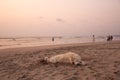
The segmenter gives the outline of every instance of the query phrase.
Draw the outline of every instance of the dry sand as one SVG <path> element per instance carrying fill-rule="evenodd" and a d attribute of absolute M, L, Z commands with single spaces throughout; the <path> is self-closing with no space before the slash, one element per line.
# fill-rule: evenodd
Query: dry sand
<path fill-rule="evenodd" d="M 102 43 L 95 43 L 77 44 L 61 45 L 51 46 L 33 47 L 18 48 L 4 49 L 0 50 L 0 80 L 120 80 L 120 41 L 113 41 L 115 42 L 110 42 L 108 45 L 106 42 Z M 60 63 L 55 65 L 53 64 L 44 64 L 39 61 L 43 56 L 50 56 L 67 52 L 69 52 L 70 51 L 75 52 L 81 56 L 83 60 L 88 64 L 84 66 L 77 66 L 69 64 Z"/>

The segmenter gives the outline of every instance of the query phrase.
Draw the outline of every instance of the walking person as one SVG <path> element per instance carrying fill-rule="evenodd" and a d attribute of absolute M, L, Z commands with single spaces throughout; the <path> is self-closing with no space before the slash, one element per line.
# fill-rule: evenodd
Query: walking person
<path fill-rule="evenodd" d="M 109 35 L 108 37 L 107 35 L 107 48 L 109 48 L 109 45 L 112 40 L 113 40 L 113 36 Z"/>
<path fill-rule="evenodd" d="M 93 35 L 93 42 L 95 42 L 95 35 Z"/>
<path fill-rule="evenodd" d="M 113 36 L 111 35 L 110 37 L 110 41 L 112 41 L 113 40 Z"/>
<path fill-rule="evenodd" d="M 52 37 L 52 42 L 54 42 L 54 37 Z"/>
<path fill-rule="evenodd" d="M 111 35 L 107 36 L 107 41 L 110 41 L 111 40 L 111 36 L 109 36 Z"/>

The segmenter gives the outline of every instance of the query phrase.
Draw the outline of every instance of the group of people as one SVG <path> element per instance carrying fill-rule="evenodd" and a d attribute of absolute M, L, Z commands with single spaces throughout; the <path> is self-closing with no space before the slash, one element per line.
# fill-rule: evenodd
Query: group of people
<path fill-rule="evenodd" d="M 109 35 L 108 37 L 107 35 L 107 41 L 112 41 L 113 40 L 113 36 Z"/>
<path fill-rule="evenodd" d="M 108 35 L 110 36 L 107 36 L 107 41 L 112 41 L 113 40 L 113 36 L 112 35 Z M 93 42 L 95 42 L 95 35 L 91 36 L 93 37 Z"/>

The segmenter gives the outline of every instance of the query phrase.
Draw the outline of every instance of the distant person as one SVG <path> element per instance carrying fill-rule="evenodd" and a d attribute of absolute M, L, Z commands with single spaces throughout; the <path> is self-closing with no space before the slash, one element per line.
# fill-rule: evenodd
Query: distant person
<path fill-rule="evenodd" d="M 54 37 L 52 37 L 52 42 L 54 42 Z"/>
<path fill-rule="evenodd" d="M 107 41 L 110 41 L 111 40 L 111 36 L 109 36 L 111 35 L 107 36 Z"/>
<path fill-rule="evenodd" d="M 93 35 L 93 42 L 95 42 L 95 35 Z"/>
<path fill-rule="evenodd" d="M 110 41 L 114 40 L 113 39 L 113 36 L 110 36 Z"/>

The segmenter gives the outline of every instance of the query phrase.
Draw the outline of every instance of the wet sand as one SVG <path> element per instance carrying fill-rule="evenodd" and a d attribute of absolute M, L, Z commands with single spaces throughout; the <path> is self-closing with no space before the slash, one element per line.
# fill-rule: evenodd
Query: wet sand
<path fill-rule="evenodd" d="M 33 47 L 12 48 L 6 49 L 1 49 L 0 52 L 0 80 L 120 80 L 120 41 L 112 41 L 114 42 L 110 42 L 109 44 L 105 42 L 101 43 L 94 43 L 78 44 L 60 45 L 49 46 Z M 78 54 L 82 57 L 82 59 L 88 64 L 83 66 L 82 65 L 78 66 L 73 65 L 69 64 L 62 63 L 56 64 L 50 64 L 52 63 L 45 64 L 39 61 L 45 56 L 52 56 L 57 54 L 61 54 L 70 51 L 74 52 Z"/>

